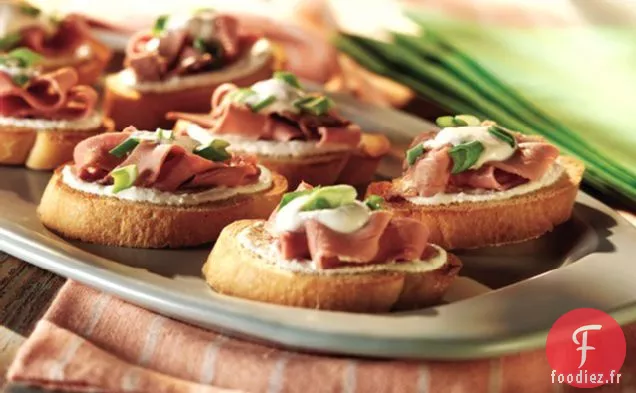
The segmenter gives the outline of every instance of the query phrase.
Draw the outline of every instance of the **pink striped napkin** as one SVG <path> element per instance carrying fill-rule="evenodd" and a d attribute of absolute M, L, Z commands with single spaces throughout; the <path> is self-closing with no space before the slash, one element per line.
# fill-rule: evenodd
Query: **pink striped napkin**
<path fill-rule="evenodd" d="M 551 384 L 550 369 L 543 350 L 496 359 L 464 362 L 433 362 L 378 360 L 314 355 L 277 349 L 224 336 L 163 317 L 77 283 L 69 281 L 61 290 L 51 307 L 19 352 L 7 375 L 11 381 L 67 391 L 86 392 L 146 392 L 151 393 L 174 392 L 224 392 L 233 391 L 256 392 L 410 392 L 536 393 L 575 390 Z M 636 387 L 636 324 L 624 330 L 628 338 L 627 360 L 622 370 L 622 384 L 602 387 L 603 392 L 633 392 Z"/>

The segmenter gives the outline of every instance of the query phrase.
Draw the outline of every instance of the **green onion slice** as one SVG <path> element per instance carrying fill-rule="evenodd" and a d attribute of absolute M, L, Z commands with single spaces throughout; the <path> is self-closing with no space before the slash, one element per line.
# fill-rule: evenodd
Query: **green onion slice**
<path fill-rule="evenodd" d="M 272 104 L 276 101 L 276 97 L 272 95 L 271 95 L 266 98 L 255 104 L 251 105 L 250 104 L 250 109 L 254 112 L 258 112 L 263 109 Z"/>
<path fill-rule="evenodd" d="M 36 17 L 41 14 L 42 11 L 40 9 L 29 4 L 22 4 L 19 9 L 21 13 L 27 15 L 31 16 Z"/>
<path fill-rule="evenodd" d="M 247 98 L 256 94 L 257 93 L 249 88 L 240 88 L 229 93 L 226 97 L 232 102 L 237 102 L 241 103 L 245 102 Z"/>
<path fill-rule="evenodd" d="M 141 142 L 136 138 L 130 137 L 121 143 L 111 150 L 109 152 L 110 154 L 115 156 L 119 158 L 123 158 L 125 156 L 130 152 L 135 149 L 136 146 Z"/>
<path fill-rule="evenodd" d="M 34 52 L 27 48 L 22 47 L 13 50 L 3 56 L 0 60 L 0 64 L 14 63 L 16 65 L 21 68 L 27 68 L 41 61 L 42 56 Z"/>
<path fill-rule="evenodd" d="M 471 115 L 461 114 L 462 115 L 458 115 L 454 116 L 455 123 L 464 122 L 465 126 L 469 126 L 473 127 L 478 126 L 482 123 L 481 122 L 477 117 Z"/>
<path fill-rule="evenodd" d="M 476 117 L 471 115 L 461 114 L 454 116 L 443 116 L 436 119 L 436 123 L 440 128 L 453 127 L 477 126 L 481 124 L 480 120 Z"/>
<path fill-rule="evenodd" d="M 113 193 L 117 193 L 121 191 L 129 188 L 133 186 L 138 176 L 138 170 L 137 165 L 134 164 L 123 167 L 117 168 L 110 173 L 114 181 Z"/>
<path fill-rule="evenodd" d="M 505 142 L 513 148 L 517 148 L 517 142 L 513 134 L 509 132 L 509 131 L 502 127 L 497 125 L 492 126 L 488 127 L 488 132 L 496 138 Z"/>
<path fill-rule="evenodd" d="M 278 207 L 279 210 L 295 199 L 301 196 L 310 194 L 315 190 L 321 187 L 315 187 L 317 188 L 298 191 L 289 192 L 284 194 Z"/>
<path fill-rule="evenodd" d="M 169 17 L 168 15 L 160 15 L 156 20 L 152 30 L 153 35 L 157 36 L 161 34 L 166 28 Z"/>
<path fill-rule="evenodd" d="M 307 201 L 301 210 L 307 211 L 323 209 L 336 208 L 343 205 L 353 203 L 357 196 L 357 192 L 355 188 L 349 185 L 333 185 L 335 186 L 330 186 L 318 188 L 314 188 Z"/>
<path fill-rule="evenodd" d="M 296 89 L 301 89 L 301 87 L 300 83 L 298 79 L 293 73 L 285 71 L 278 71 L 273 74 L 274 79 L 280 80 L 288 84 L 293 87 L 298 88 Z"/>
<path fill-rule="evenodd" d="M 410 166 L 414 165 L 418 158 L 423 155 L 425 150 L 423 144 L 421 144 L 421 143 L 417 145 L 406 151 L 406 159 L 409 166 Z"/>
<path fill-rule="evenodd" d="M 19 86 L 23 86 L 27 84 L 30 80 L 30 78 L 28 75 L 22 74 L 17 74 L 12 77 L 13 82 L 17 85 Z"/>
<path fill-rule="evenodd" d="M 11 33 L 4 36 L 0 38 L 0 50 L 7 50 L 13 47 L 18 44 L 21 40 L 21 36 L 20 33 L 16 32 L 15 33 Z"/>
<path fill-rule="evenodd" d="M 158 140 L 160 142 L 163 140 L 174 140 L 175 138 L 174 132 L 171 130 L 166 130 L 161 128 L 157 128 L 155 132 Z"/>
<path fill-rule="evenodd" d="M 308 101 L 303 99 L 295 101 L 299 104 L 297 106 L 301 109 L 311 113 L 314 115 L 319 116 L 326 114 L 333 106 L 333 101 L 327 97 L 323 96 L 318 97 L 313 97 Z"/>
<path fill-rule="evenodd" d="M 364 202 L 370 210 L 374 211 L 377 210 L 381 210 L 385 201 L 383 200 L 385 199 L 380 196 L 376 195 L 371 195 L 366 198 Z"/>
<path fill-rule="evenodd" d="M 451 171 L 452 174 L 460 173 L 467 170 L 476 163 L 484 150 L 484 147 L 482 143 L 478 141 L 473 141 L 463 144 L 457 145 L 449 150 L 449 154 L 453 162 L 453 167 Z"/>
<path fill-rule="evenodd" d="M 215 139 L 207 145 L 201 145 L 195 148 L 193 152 L 197 155 L 209 160 L 217 162 L 225 161 L 230 158 L 231 158 L 231 154 L 225 149 L 230 145 L 227 141 L 220 139 Z"/>

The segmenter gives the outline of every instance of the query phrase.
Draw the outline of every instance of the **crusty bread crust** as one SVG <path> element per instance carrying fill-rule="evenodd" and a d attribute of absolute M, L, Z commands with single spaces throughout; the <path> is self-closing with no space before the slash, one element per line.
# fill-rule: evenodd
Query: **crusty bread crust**
<path fill-rule="evenodd" d="M 584 164 L 575 158 L 561 156 L 560 161 L 565 168 L 564 175 L 552 185 L 527 194 L 513 197 L 509 199 L 483 202 L 471 202 L 456 204 L 432 206 L 416 205 L 406 200 L 392 201 L 387 202 L 387 207 L 400 216 L 415 218 L 425 224 L 431 230 L 430 241 L 446 249 L 465 249 L 499 245 L 524 241 L 539 237 L 570 218 L 575 200 L 584 170 Z M 367 195 L 374 194 L 382 196 L 386 199 L 390 195 L 392 186 L 391 182 L 377 182 L 371 184 L 367 190 Z"/>
<path fill-rule="evenodd" d="M 437 304 L 462 266 L 458 258 L 450 254 L 447 263 L 437 270 L 417 273 L 393 272 L 378 272 L 359 274 L 325 275 L 309 274 L 284 270 L 265 260 L 239 243 L 237 236 L 243 229 L 258 222 L 257 220 L 242 220 L 233 223 L 225 228 L 219 237 L 203 268 L 203 273 L 209 285 L 220 293 L 248 299 L 290 306 L 317 309 L 356 312 L 386 312 L 399 309 L 412 309 Z"/>
<path fill-rule="evenodd" d="M 215 83 L 202 85 L 191 88 L 162 92 L 142 92 L 122 83 L 120 74 L 113 74 L 106 77 L 105 83 L 104 112 L 113 119 L 117 128 L 122 129 L 131 125 L 143 130 L 154 130 L 158 127 L 169 128 L 173 125 L 174 121 L 166 119 L 166 113 L 173 111 L 200 113 L 209 112 L 211 108 L 210 98 L 213 91 L 220 85 Z M 227 81 L 240 86 L 248 86 L 261 80 L 271 77 L 273 58 L 271 57 L 257 71 L 250 75 Z"/>
<path fill-rule="evenodd" d="M 78 74 L 78 84 L 83 85 L 93 85 L 99 79 L 110 60 L 112 56 L 112 52 L 110 48 L 104 44 L 94 39 L 90 39 L 87 43 L 90 46 L 91 50 L 90 56 L 83 58 L 80 57 L 70 58 L 68 63 L 64 65 L 75 69 Z M 44 66 L 42 71 L 46 72 L 53 71 L 60 68 L 59 64 L 48 67 Z"/>
<path fill-rule="evenodd" d="M 245 218 L 267 218 L 278 204 L 288 185 L 283 176 L 273 173 L 273 185 L 269 190 L 254 194 L 237 196 L 226 200 L 212 202 L 199 205 L 180 207 L 131 202 L 109 197 L 103 197 L 82 192 L 69 187 L 61 180 L 61 167 L 54 174 L 43 194 L 38 210 L 39 217 L 45 226 L 67 238 L 93 243 L 140 248 L 177 248 L 194 246 L 212 242 L 217 238 L 223 227 L 234 221 Z"/>
<path fill-rule="evenodd" d="M 74 147 L 81 141 L 88 138 L 113 129 L 112 121 L 105 119 L 99 127 L 88 129 L 51 129 L 41 130 L 25 127 L 16 127 L 10 126 L 0 127 L 0 165 L 24 165 L 30 169 L 43 170 L 52 170 L 65 163 L 72 160 Z"/>

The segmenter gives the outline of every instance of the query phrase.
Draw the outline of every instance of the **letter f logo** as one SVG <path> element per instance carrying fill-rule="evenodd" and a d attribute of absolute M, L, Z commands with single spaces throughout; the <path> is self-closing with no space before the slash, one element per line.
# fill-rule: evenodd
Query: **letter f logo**
<path fill-rule="evenodd" d="M 600 330 L 603 326 L 599 324 L 597 325 L 588 325 L 582 326 L 577 329 L 573 332 L 572 339 L 575 344 L 580 345 L 577 349 L 577 351 L 581 351 L 581 362 L 578 368 L 581 368 L 585 364 L 586 360 L 586 355 L 588 350 L 594 350 L 597 348 L 587 345 L 588 331 L 591 330 Z M 582 342 L 578 342 L 577 335 L 582 332 Z"/>

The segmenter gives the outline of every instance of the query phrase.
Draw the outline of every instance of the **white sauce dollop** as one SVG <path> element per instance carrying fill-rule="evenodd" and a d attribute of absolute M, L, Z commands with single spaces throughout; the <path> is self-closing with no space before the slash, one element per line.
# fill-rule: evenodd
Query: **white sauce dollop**
<path fill-rule="evenodd" d="M 19 33 L 22 29 L 34 26 L 39 26 L 43 28 L 46 33 L 50 35 L 54 34 L 57 28 L 50 16 L 43 12 L 40 12 L 36 17 L 20 10 L 20 5 L 27 5 L 18 1 L 9 1 L 7 2 L 0 2 L 0 38 L 10 34 Z"/>
<path fill-rule="evenodd" d="M 450 144 L 454 146 L 465 143 L 474 141 L 478 141 L 482 143 L 484 150 L 479 158 L 469 169 L 477 169 L 487 162 L 498 161 L 503 161 L 511 157 L 514 153 L 515 149 L 507 143 L 490 134 L 487 126 L 479 126 L 475 127 L 446 127 L 439 131 L 434 138 L 424 142 L 423 147 L 431 149 L 439 148 L 445 145 Z"/>
<path fill-rule="evenodd" d="M 353 266 L 330 269 L 319 269 L 312 260 L 284 260 L 280 254 L 277 242 L 271 243 L 264 247 L 261 242 L 254 241 L 262 227 L 263 223 L 259 222 L 242 230 L 237 237 L 240 245 L 261 257 L 262 262 L 274 268 L 281 269 L 288 271 L 306 274 L 327 275 L 352 274 L 362 274 L 371 272 L 386 271 L 409 272 L 421 272 L 437 270 L 446 264 L 448 260 L 447 252 L 438 246 L 432 245 L 437 249 L 437 254 L 431 258 L 424 260 L 398 262 L 392 261 L 388 261 L 382 264 L 358 264 L 361 266 Z"/>
<path fill-rule="evenodd" d="M 345 233 L 351 233 L 360 229 L 368 222 L 371 211 L 364 203 L 357 201 L 332 209 L 325 209 L 306 211 L 300 210 L 310 197 L 309 195 L 298 197 L 290 202 L 277 212 L 274 223 L 273 228 L 275 232 L 280 233 L 288 231 L 296 231 L 300 229 L 306 221 L 314 219 L 331 229 L 338 232 Z"/>
<path fill-rule="evenodd" d="M 62 181 L 68 186 L 78 191 L 101 196 L 136 202 L 143 202 L 160 205 L 180 206 L 189 205 L 197 205 L 231 198 L 240 195 L 251 194 L 267 190 L 272 186 L 272 174 L 267 168 L 260 166 L 261 172 L 260 176 L 257 182 L 252 184 L 236 187 L 217 187 L 204 191 L 193 193 L 175 193 L 165 192 L 150 188 L 138 187 L 134 186 L 114 194 L 112 185 L 101 185 L 96 183 L 86 182 L 77 177 L 72 171 L 70 166 L 65 166 L 62 171 Z"/>
<path fill-rule="evenodd" d="M 259 113 L 266 114 L 288 112 L 296 113 L 300 111 L 292 103 L 306 94 L 301 90 L 294 87 L 284 81 L 277 79 L 268 79 L 256 83 L 251 86 L 251 90 L 257 94 L 248 96 L 245 102 L 250 105 L 255 105 L 271 96 L 277 98 L 273 103 L 260 110 Z"/>

